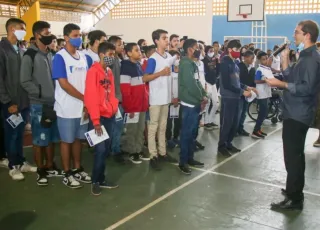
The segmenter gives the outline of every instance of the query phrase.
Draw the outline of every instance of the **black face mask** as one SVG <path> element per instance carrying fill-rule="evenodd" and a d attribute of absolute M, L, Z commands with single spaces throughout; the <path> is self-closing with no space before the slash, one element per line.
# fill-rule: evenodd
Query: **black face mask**
<path fill-rule="evenodd" d="M 201 51 L 199 50 L 195 50 L 193 54 L 193 57 L 199 59 L 201 54 Z"/>
<path fill-rule="evenodd" d="M 41 35 L 41 38 L 39 39 L 43 45 L 47 46 L 51 44 L 53 40 L 53 36 L 51 35 L 47 36 Z"/>

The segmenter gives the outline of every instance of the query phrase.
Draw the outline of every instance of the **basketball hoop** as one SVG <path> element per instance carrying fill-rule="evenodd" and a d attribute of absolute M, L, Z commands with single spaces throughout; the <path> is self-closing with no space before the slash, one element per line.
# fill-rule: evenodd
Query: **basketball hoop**
<path fill-rule="evenodd" d="M 237 16 L 242 16 L 245 20 L 248 16 L 248 14 L 237 14 Z"/>

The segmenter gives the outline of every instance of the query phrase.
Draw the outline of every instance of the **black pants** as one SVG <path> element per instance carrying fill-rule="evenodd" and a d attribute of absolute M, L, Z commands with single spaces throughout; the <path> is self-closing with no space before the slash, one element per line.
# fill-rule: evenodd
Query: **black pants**
<path fill-rule="evenodd" d="M 309 127 L 303 123 L 290 119 L 286 119 L 283 123 L 283 132 L 282 136 L 283 140 L 284 158 L 287 174 L 286 188 L 287 194 L 290 199 L 295 201 L 299 201 L 303 199 L 303 190 L 305 182 L 305 175 L 304 177 L 305 169 L 305 157 L 304 150 L 306 137 Z"/>
<path fill-rule="evenodd" d="M 2 107 L 3 107 L 1 103 L 0 104 L 0 159 L 6 158 L 5 144 L 4 139 L 4 131 L 3 122 L 4 124 L 3 118 L 4 120 L 3 116 Z"/>
<path fill-rule="evenodd" d="M 222 98 L 221 101 L 220 123 L 220 134 L 218 147 L 220 148 L 225 147 L 231 147 L 233 139 L 238 129 L 239 119 L 239 114 L 240 98 L 238 99 L 226 98 Z"/>
<path fill-rule="evenodd" d="M 170 118 L 170 109 L 169 107 L 169 112 L 167 122 L 166 134 L 166 138 L 167 140 L 171 140 L 172 138 L 172 126 L 174 122 L 173 135 L 173 139 L 178 139 L 180 135 L 181 126 L 182 114 L 182 106 L 180 106 L 179 113 L 179 118 Z"/>

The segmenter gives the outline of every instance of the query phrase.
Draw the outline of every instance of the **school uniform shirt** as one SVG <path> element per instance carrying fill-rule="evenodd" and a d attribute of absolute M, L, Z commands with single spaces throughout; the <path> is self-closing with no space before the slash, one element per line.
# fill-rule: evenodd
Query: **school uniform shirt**
<path fill-rule="evenodd" d="M 88 65 L 89 65 L 88 68 L 90 68 L 92 64 L 96 62 L 100 62 L 100 60 L 99 55 L 90 49 L 86 50 L 81 51 L 85 54 L 85 55 L 87 59 Z"/>
<path fill-rule="evenodd" d="M 172 97 L 174 98 L 178 98 L 178 73 L 174 72 L 174 71 L 173 69 L 171 74 L 172 82 Z"/>
<path fill-rule="evenodd" d="M 60 85 L 58 79 L 62 78 L 67 79 L 70 84 L 81 93 L 84 94 L 85 90 L 85 84 L 86 76 L 88 68 L 88 64 L 87 60 L 85 56 L 82 52 L 77 51 L 78 59 L 73 57 L 66 49 L 61 49 L 55 56 L 53 60 L 52 77 L 56 84 L 55 93 L 55 100 L 54 109 L 59 117 L 64 118 L 81 118 L 84 106 L 82 101 L 68 94 Z"/>
<path fill-rule="evenodd" d="M 264 99 L 269 98 L 272 96 L 271 87 L 266 83 L 262 83 L 264 84 L 256 84 L 256 88 L 258 92 L 257 98 L 260 99 Z M 264 78 L 274 78 L 271 68 L 267 67 L 268 66 L 259 65 L 259 66 L 256 72 L 255 79 L 256 80 L 264 80 Z"/>
<path fill-rule="evenodd" d="M 206 85 L 205 74 L 204 63 L 201 61 L 197 61 L 199 62 L 195 62 L 198 67 L 199 73 L 199 80 L 201 84 L 204 89 L 207 87 L 205 87 Z"/>
<path fill-rule="evenodd" d="M 149 82 L 149 103 L 151 106 L 156 105 L 166 105 L 171 103 L 172 99 L 172 94 L 171 81 L 170 76 L 161 76 L 154 80 Z M 160 55 L 157 51 L 148 59 L 148 62 L 147 67 L 145 73 L 148 74 L 153 74 L 161 71 L 166 67 L 171 67 L 176 59 L 176 56 L 172 57 L 169 53 L 165 52 L 164 56 Z"/>

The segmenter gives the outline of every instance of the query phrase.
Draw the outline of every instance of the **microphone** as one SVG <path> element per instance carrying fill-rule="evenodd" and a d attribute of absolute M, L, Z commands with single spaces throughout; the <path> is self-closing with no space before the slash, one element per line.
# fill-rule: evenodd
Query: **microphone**
<path fill-rule="evenodd" d="M 287 42 L 278 48 L 278 49 L 271 55 L 275 57 L 276 56 L 280 53 L 285 49 L 287 48 L 287 45 L 288 47 L 291 43 L 292 42 L 288 41 Z"/>

